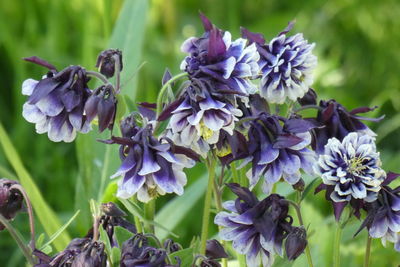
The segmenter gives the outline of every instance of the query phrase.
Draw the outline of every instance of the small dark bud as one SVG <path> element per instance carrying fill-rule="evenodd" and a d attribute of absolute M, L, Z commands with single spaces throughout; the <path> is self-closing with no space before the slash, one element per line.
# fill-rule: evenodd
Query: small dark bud
<path fill-rule="evenodd" d="M 207 240 L 206 247 L 206 257 L 210 259 L 217 259 L 224 258 L 228 258 L 228 254 L 225 251 L 223 247 L 217 240 L 213 239 L 214 240 Z"/>
<path fill-rule="evenodd" d="M 116 58 L 119 58 L 120 67 L 120 71 L 122 71 L 123 67 L 122 60 L 122 53 L 120 50 L 116 49 L 107 49 L 109 50 L 102 51 L 98 57 L 97 60 L 96 67 L 99 68 L 100 73 L 104 75 L 108 78 L 114 76 L 116 64 Z"/>
<path fill-rule="evenodd" d="M 163 76 L 162 81 L 162 85 L 165 85 L 172 77 L 171 73 L 170 73 L 169 69 L 166 69 Z M 173 85 L 172 83 L 171 87 Z"/>
<path fill-rule="evenodd" d="M 298 99 L 298 101 L 302 106 L 309 105 L 316 105 L 317 103 L 317 95 L 315 91 L 311 88 L 310 88 L 306 94 L 301 98 Z"/>
<path fill-rule="evenodd" d="M 303 179 L 300 179 L 297 183 L 292 186 L 294 190 L 301 192 L 303 192 L 305 188 L 305 183 Z"/>
<path fill-rule="evenodd" d="M 102 211 L 106 214 L 105 215 L 113 217 L 125 217 L 127 216 L 125 212 L 120 209 L 116 204 L 112 202 L 107 202 L 109 203 L 102 203 L 101 206 Z"/>
<path fill-rule="evenodd" d="M 8 179 L 2 178 L 0 180 L 0 213 L 5 219 L 11 220 L 15 217 L 16 213 L 22 209 L 23 203 L 23 197 L 20 191 L 16 189 L 11 189 L 12 185 L 18 184 L 18 182 Z M 4 225 L 0 224 L 0 231 L 4 229 Z"/>
<path fill-rule="evenodd" d="M 171 239 L 167 239 L 164 243 L 164 247 L 168 254 L 176 252 L 182 249 L 182 246 L 178 243 L 175 242 Z"/>
<path fill-rule="evenodd" d="M 87 118 L 88 121 L 92 121 L 97 115 L 98 119 L 99 128 L 99 132 L 103 132 L 107 128 L 112 129 L 114 124 L 115 116 L 116 114 L 117 100 L 114 94 L 113 88 L 109 85 L 102 85 L 94 91 L 92 95 L 87 100 L 84 107 Z"/>
<path fill-rule="evenodd" d="M 303 253 L 307 245 L 307 241 L 306 236 L 307 236 L 306 231 L 303 227 L 294 227 L 292 231 L 289 234 L 286 241 L 285 246 L 286 253 L 289 260 L 294 260 Z"/>
<path fill-rule="evenodd" d="M 105 252 L 105 246 L 103 243 L 99 242 L 92 242 L 85 247 L 84 247 L 82 251 L 77 255 L 72 263 L 71 267 L 106 267 L 107 265 L 107 256 Z"/>
<path fill-rule="evenodd" d="M 210 259 L 206 259 L 202 261 L 200 265 L 200 267 L 221 267 L 220 263 L 215 260 Z"/>

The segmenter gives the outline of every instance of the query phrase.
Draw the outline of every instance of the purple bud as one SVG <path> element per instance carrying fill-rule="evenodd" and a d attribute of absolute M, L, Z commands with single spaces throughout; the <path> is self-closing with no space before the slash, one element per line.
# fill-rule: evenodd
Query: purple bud
<path fill-rule="evenodd" d="M 106 267 L 107 265 L 107 256 L 105 252 L 105 246 L 103 243 L 99 242 L 92 242 L 85 247 L 84 247 L 82 251 L 77 255 L 71 265 L 71 267 L 94 267 L 92 266 L 101 267 Z"/>
<path fill-rule="evenodd" d="M 207 258 L 212 259 L 228 258 L 228 254 L 226 252 L 223 247 L 217 240 L 213 239 L 214 240 L 207 240 L 206 247 L 206 254 Z"/>
<path fill-rule="evenodd" d="M 311 88 L 307 91 L 307 92 L 302 98 L 298 98 L 298 102 L 303 106 L 308 105 L 316 105 L 317 103 L 317 95 L 315 91 Z"/>
<path fill-rule="evenodd" d="M 176 252 L 182 249 L 182 247 L 179 243 L 175 242 L 171 239 L 167 239 L 164 243 L 164 247 L 168 254 Z"/>
<path fill-rule="evenodd" d="M 172 76 L 168 68 L 167 68 L 164 73 L 162 80 L 162 85 L 166 84 L 172 77 Z"/>
<path fill-rule="evenodd" d="M 120 67 L 120 71 L 122 71 L 123 67 L 122 60 L 122 53 L 120 50 L 116 49 L 107 49 L 109 50 L 102 51 L 98 57 L 96 65 L 97 68 L 99 68 L 100 72 L 108 78 L 114 76 L 116 60 L 116 58 L 119 58 Z"/>
<path fill-rule="evenodd" d="M 4 217 L 9 220 L 13 219 L 18 211 L 22 210 L 23 197 L 19 190 L 15 189 L 11 189 L 12 185 L 18 184 L 18 182 L 2 178 L 0 181 L 0 214 Z M 4 229 L 4 225 L 0 224 L 0 231 Z"/>
<path fill-rule="evenodd" d="M 294 190 L 301 192 L 304 191 L 305 185 L 305 183 L 303 179 L 300 179 L 297 183 L 292 186 Z"/>
<path fill-rule="evenodd" d="M 125 212 L 120 209 L 116 204 L 112 202 L 107 202 L 109 203 L 102 203 L 101 205 L 101 209 L 107 216 L 116 217 L 123 217 L 127 216 Z"/>
<path fill-rule="evenodd" d="M 285 246 L 286 253 L 289 260 L 294 260 L 303 253 L 307 245 L 307 241 L 306 236 L 307 236 L 306 231 L 303 227 L 294 227 L 292 231 L 289 234 L 286 241 Z"/>

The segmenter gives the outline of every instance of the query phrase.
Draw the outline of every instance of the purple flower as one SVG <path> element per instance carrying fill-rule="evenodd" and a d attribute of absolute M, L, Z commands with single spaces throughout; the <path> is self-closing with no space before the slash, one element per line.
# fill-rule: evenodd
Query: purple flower
<path fill-rule="evenodd" d="M 213 83 L 213 88 L 220 92 L 227 91 L 232 91 L 238 94 L 247 95 L 255 92 L 257 88 L 249 81 L 258 75 L 259 68 L 257 63 L 259 56 L 255 45 L 247 45 L 247 41 L 241 38 L 232 41 L 230 32 L 224 32 L 217 28 L 202 14 L 201 17 L 206 32 L 200 38 L 192 37 L 186 40 L 181 46 L 181 50 L 190 55 L 185 58 L 181 64 L 181 69 L 189 74 L 190 79 L 198 79 L 207 82 Z"/>
<path fill-rule="evenodd" d="M 189 148 L 193 150 L 197 153 L 205 157 L 211 146 L 218 142 L 220 135 L 222 129 L 232 136 L 237 117 L 242 115 L 242 112 L 233 105 L 234 99 L 230 101 L 228 95 L 225 98 L 220 95 L 212 95 L 206 90 L 199 92 L 192 92 L 188 88 L 179 101 L 180 104 L 169 113 L 171 117 L 167 129 L 166 136 L 172 139 L 175 144 Z"/>
<path fill-rule="evenodd" d="M 361 231 L 364 227 L 367 227 L 370 236 L 374 238 L 381 238 L 382 245 L 386 245 L 387 241 L 395 243 L 395 249 L 400 252 L 400 186 L 392 190 L 388 185 L 392 179 L 398 178 L 399 174 L 387 173 L 387 179 L 382 184 L 382 190 L 380 190 L 377 200 L 369 205 L 367 209 L 368 214 L 357 233 Z"/>
<path fill-rule="evenodd" d="M 341 141 L 350 132 L 358 132 L 372 136 L 376 136 L 377 135 L 373 132 L 363 123 L 359 120 L 378 121 L 384 118 L 382 117 L 374 119 L 359 116 L 356 114 L 368 112 L 375 108 L 361 107 L 348 111 L 339 103 L 334 100 L 325 101 L 321 100 L 319 104 L 320 109 L 319 109 L 316 120 L 324 126 L 313 130 L 315 134 L 312 146 L 315 151 L 319 154 L 324 153 L 324 147 L 330 138 L 335 137 Z"/>
<path fill-rule="evenodd" d="M 19 183 L 9 179 L 1 178 L 0 181 L 0 213 L 4 218 L 11 221 L 22 208 L 23 204 L 23 197 L 20 191 L 11 187 Z M 6 227 L 0 222 L 0 231 Z"/>
<path fill-rule="evenodd" d="M 121 124 L 121 130 L 123 137 L 113 137 L 109 143 L 116 143 L 121 145 L 120 150 L 120 155 L 122 164 L 112 178 L 123 176 L 119 182 L 117 196 L 123 198 L 128 198 L 137 193 L 138 201 L 147 202 L 158 195 L 163 195 L 166 193 L 175 193 L 179 195 L 183 195 L 183 188 L 187 180 L 182 168 L 193 166 L 193 160 L 188 159 L 184 154 L 191 156 L 182 148 L 175 150 L 175 146 L 161 139 L 160 140 L 153 136 L 152 123 L 144 124 L 143 128 L 138 126 L 133 115 L 124 119 Z"/>
<path fill-rule="evenodd" d="M 292 225 L 292 217 L 288 214 L 289 204 L 284 198 L 276 194 L 272 194 L 260 202 L 246 187 L 241 187 L 237 184 L 228 184 L 229 188 L 239 197 L 234 201 L 226 201 L 223 205 L 228 212 L 223 211 L 217 214 L 214 221 L 217 225 L 224 227 L 219 234 L 222 240 L 233 241 L 232 246 L 238 253 L 246 255 L 247 266 L 253 267 L 264 266 L 271 266 L 274 260 L 273 255 L 276 253 L 282 256 L 282 245 L 284 240 L 293 229 Z"/>
<path fill-rule="evenodd" d="M 67 142 L 72 142 L 75 138 L 77 132 L 86 133 L 90 130 L 90 124 L 84 113 L 84 105 L 91 93 L 87 85 L 89 79 L 86 75 L 86 70 L 79 66 L 70 66 L 59 72 L 52 68 L 42 80 L 38 81 L 31 79 L 25 80 L 22 86 L 22 94 L 29 96 L 28 100 L 23 106 L 23 116 L 28 122 L 35 123 L 36 132 L 40 134 L 47 132 L 48 136 L 51 141 L 58 142 L 62 141 Z"/>
<path fill-rule="evenodd" d="M 385 178 L 386 174 L 381 168 L 381 162 L 375 144 L 374 139 L 368 135 L 362 135 L 352 132 L 345 137 L 342 142 L 335 138 L 329 139 L 326 145 L 324 154 L 319 155 L 318 161 L 315 166 L 315 170 L 321 177 L 324 183 L 316 190 L 326 189 L 328 199 L 332 200 L 334 205 L 336 218 L 339 219 L 344 206 L 351 201 L 352 206 L 356 209 L 361 208 L 363 201 L 368 202 L 372 202 L 376 200 L 382 182 Z"/>
<path fill-rule="evenodd" d="M 248 146 L 249 154 L 244 162 L 252 162 L 252 167 L 247 174 L 249 178 L 251 188 L 255 186 L 262 175 L 264 179 L 263 189 L 265 193 L 269 193 L 274 183 L 278 182 L 282 178 L 292 185 L 296 184 L 300 179 L 300 168 L 307 173 L 312 174 L 313 170 L 312 166 L 315 159 L 315 153 L 306 147 L 311 143 L 311 135 L 309 131 L 315 127 L 314 123 L 300 119 L 295 118 L 287 119 L 265 113 L 261 113 L 251 124 L 248 134 Z"/>
<path fill-rule="evenodd" d="M 97 58 L 96 67 L 99 68 L 99 71 L 108 78 L 114 76 L 116 61 L 118 57 L 119 63 L 119 71 L 122 71 L 123 67 L 122 57 L 122 53 L 120 50 L 116 49 L 109 49 L 101 52 Z"/>
<path fill-rule="evenodd" d="M 293 101 L 295 101 L 306 93 L 313 82 L 313 71 L 317 64 L 317 57 L 311 53 L 315 44 L 308 44 L 301 33 L 288 37 L 286 35 L 291 29 L 294 23 L 290 23 L 288 27 L 267 44 L 263 36 L 259 34 L 252 33 L 245 29 L 242 29 L 242 35 L 250 41 L 256 44 L 260 57 L 259 64 L 262 74 L 260 93 L 268 102 L 282 104 L 288 98 Z"/>

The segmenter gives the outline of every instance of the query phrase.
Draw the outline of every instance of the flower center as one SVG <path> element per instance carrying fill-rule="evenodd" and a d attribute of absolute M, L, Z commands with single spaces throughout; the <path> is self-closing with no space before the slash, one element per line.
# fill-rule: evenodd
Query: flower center
<path fill-rule="evenodd" d="M 203 138 L 203 139 L 207 140 L 210 139 L 213 135 L 213 131 L 205 125 L 203 121 L 201 121 L 200 124 L 200 134 Z"/>
<path fill-rule="evenodd" d="M 348 166 L 347 171 L 353 174 L 359 174 L 365 170 L 368 167 L 363 164 L 364 160 L 364 158 L 358 157 L 353 157 L 355 158 L 351 158 L 348 162 Z"/>
<path fill-rule="evenodd" d="M 224 144 L 221 148 L 222 149 L 216 149 L 216 155 L 219 157 L 223 157 L 228 155 L 232 152 L 231 148 L 228 144 Z"/>

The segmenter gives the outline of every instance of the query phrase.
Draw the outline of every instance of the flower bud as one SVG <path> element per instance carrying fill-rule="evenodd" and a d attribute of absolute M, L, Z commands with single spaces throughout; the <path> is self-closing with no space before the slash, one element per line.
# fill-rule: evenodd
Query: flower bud
<path fill-rule="evenodd" d="M 224 258 L 228 258 L 228 254 L 225 251 L 223 247 L 217 240 L 213 239 L 214 240 L 207 240 L 206 247 L 206 257 L 210 259 L 217 259 Z"/>
<path fill-rule="evenodd" d="M 99 68 L 100 73 L 104 75 L 108 78 L 114 76 L 115 70 L 116 58 L 119 58 L 120 70 L 121 72 L 123 68 L 122 59 L 122 53 L 120 50 L 116 49 L 107 49 L 109 50 L 102 51 L 98 57 L 96 65 L 97 68 Z"/>
<path fill-rule="evenodd" d="M 206 259 L 202 261 L 200 265 L 200 267 L 221 267 L 220 263 L 215 260 L 207 259 Z"/>
<path fill-rule="evenodd" d="M 303 253 L 307 245 L 307 241 L 306 236 L 307 236 L 306 231 L 303 227 L 294 227 L 292 231 L 289 234 L 286 241 L 285 246 L 286 253 L 289 260 L 294 260 Z"/>
<path fill-rule="evenodd" d="M 300 178 L 300 179 L 297 183 L 292 186 L 294 190 L 301 192 L 303 192 L 305 188 L 305 184 L 304 180 Z"/>
<path fill-rule="evenodd" d="M 23 198 L 21 193 L 16 189 L 11 189 L 12 185 L 18 184 L 18 182 L 2 178 L 0 181 L 0 214 L 5 218 L 9 220 L 13 219 L 18 211 L 22 210 Z M 0 224 L 0 231 L 4 229 L 4 225 Z"/>
<path fill-rule="evenodd" d="M 101 267 L 106 267 L 107 263 L 107 256 L 105 252 L 105 246 L 103 243 L 99 242 L 92 242 L 85 247 L 84 247 L 83 251 L 77 255 L 72 263 L 71 267 L 94 267 L 92 266 Z"/>
<path fill-rule="evenodd" d="M 182 249 L 182 247 L 179 243 L 175 242 L 171 239 L 167 239 L 164 243 L 164 247 L 168 254 L 169 253 L 173 253 L 178 251 Z"/>
<path fill-rule="evenodd" d="M 298 98 L 298 102 L 299 102 L 301 106 L 310 105 L 316 105 L 317 103 L 317 95 L 315 91 L 311 88 L 307 91 L 307 92 L 302 98 Z"/>

